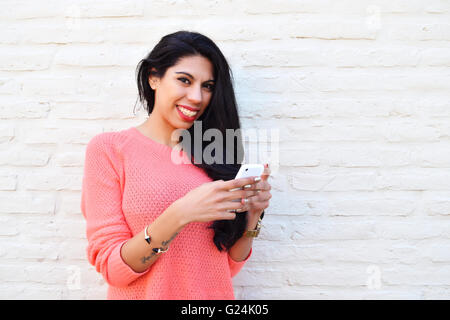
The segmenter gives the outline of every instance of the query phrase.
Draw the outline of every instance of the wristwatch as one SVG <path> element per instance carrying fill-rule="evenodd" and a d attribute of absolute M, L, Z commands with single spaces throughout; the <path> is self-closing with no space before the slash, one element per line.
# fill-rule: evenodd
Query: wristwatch
<path fill-rule="evenodd" d="M 249 237 L 257 237 L 259 235 L 261 227 L 261 223 L 262 219 L 260 218 L 259 218 L 255 229 L 253 230 L 247 230 L 245 234 Z"/>

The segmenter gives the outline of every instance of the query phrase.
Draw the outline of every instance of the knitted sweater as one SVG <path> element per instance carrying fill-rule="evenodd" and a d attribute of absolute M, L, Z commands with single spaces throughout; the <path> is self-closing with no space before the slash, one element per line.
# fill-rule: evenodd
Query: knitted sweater
<path fill-rule="evenodd" d="M 181 154 L 184 160 L 190 163 L 175 164 L 171 159 L 172 148 L 157 142 L 145 136 L 133 126 L 127 130 L 101 133 L 92 138 L 87 146 L 82 186 L 81 209 L 86 222 L 86 231 L 88 243 L 87 250 L 88 260 L 102 275 L 108 285 L 107 299 L 234 299 L 232 277 L 238 273 L 250 256 L 241 262 L 233 261 L 226 251 L 219 252 L 213 242 L 214 230 L 207 228 L 212 222 L 206 223 L 194 222 L 187 225 L 171 243 L 168 251 L 164 253 L 144 272 L 138 273 L 131 269 L 123 260 L 120 253 L 121 246 L 129 239 L 141 231 L 161 214 L 170 204 L 201 184 L 212 181 L 205 172 L 192 164 L 185 153 Z"/>

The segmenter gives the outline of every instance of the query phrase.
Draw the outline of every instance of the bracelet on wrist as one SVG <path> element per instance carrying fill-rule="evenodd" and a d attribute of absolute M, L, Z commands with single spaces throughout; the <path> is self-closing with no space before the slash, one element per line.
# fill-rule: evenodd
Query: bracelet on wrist
<path fill-rule="evenodd" d="M 165 249 L 162 247 L 158 248 L 152 248 L 152 251 L 157 254 L 164 253 L 168 251 L 169 247 L 165 248 Z M 151 237 L 148 233 L 148 229 L 149 225 L 145 227 L 145 229 L 144 233 L 145 237 L 144 236 L 145 241 L 149 244 L 151 243 Z"/>

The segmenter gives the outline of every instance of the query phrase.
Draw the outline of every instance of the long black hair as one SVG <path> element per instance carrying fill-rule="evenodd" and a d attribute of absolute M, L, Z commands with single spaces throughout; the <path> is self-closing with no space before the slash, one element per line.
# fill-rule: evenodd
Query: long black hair
<path fill-rule="evenodd" d="M 243 150 L 242 137 L 240 133 L 240 123 L 235 95 L 232 83 L 232 72 L 223 54 L 214 42 L 206 36 L 196 32 L 179 31 L 163 37 L 146 58 L 142 59 L 137 66 L 136 73 L 140 101 L 144 104 L 145 109 L 149 115 L 153 111 L 155 94 L 148 82 L 150 74 L 162 78 L 168 68 L 174 65 L 183 57 L 199 55 L 209 59 L 213 66 L 215 83 L 212 96 L 209 104 L 205 111 L 196 121 L 201 121 L 201 137 L 195 137 L 194 125 L 188 129 L 191 143 L 185 150 L 193 158 L 195 150 L 194 141 L 202 141 L 201 148 L 201 155 L 207 144 L 203 139 L 203 133 L 209 129 L 219 130 L 223 137 L 226 137 L 227 129 L 233 129 L 233 144 L 226 146 L 226 140 L 222 138 L 223 146 L 222 152 L 213 155 L 216 159 L 219 154 L 223 156 L 222 161 L 210 163 L 196 159 L 191 163 L 204 170 L 211 179 L 228 181 L 234 178 L 241 165 L 243 158 Z M 219 251 L 229 250 L 245 231 L 247 223 L 247 212 L 237 213 L 235 220 L 218 220 L 213 222 L 210 228 L 214 229 L 213 241 Z M 151 71 L 153 67 L 157 71 Z M 217 147 L 217 141 L 213 142 Z"/>

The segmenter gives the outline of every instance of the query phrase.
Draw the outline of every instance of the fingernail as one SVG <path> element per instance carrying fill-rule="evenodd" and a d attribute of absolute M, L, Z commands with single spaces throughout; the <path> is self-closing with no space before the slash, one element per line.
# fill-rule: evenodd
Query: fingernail
<path fill-rule="evenodd" d="M 261 179 L 261 177 L 255 177 L 254 180 L 256 182 L 260 181 Z"/>
<path fill-rule="evenodd" d="M 245 185 L 244 188 L 246 189 L 251 188 L 251 185 Z"/>

